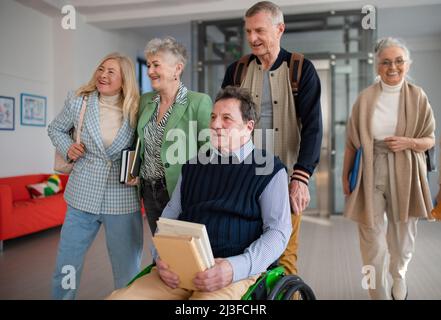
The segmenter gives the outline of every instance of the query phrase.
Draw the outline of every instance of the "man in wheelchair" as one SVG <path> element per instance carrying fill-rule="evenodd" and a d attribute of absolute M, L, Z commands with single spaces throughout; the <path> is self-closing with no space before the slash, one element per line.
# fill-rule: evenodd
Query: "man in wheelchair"
<path fill-rule="evenodd" d="M 285 249 L 292 230 L 286 168 L 280 160 L 268 152 L 254 148 L 252 136 L 257 119 L 257 112 L 248 91 L 235 87 L 227 87 L 217 95 L 211 116 L 210 129 L 211 141 L 209 150 L 199 152 L 198 156 L 184 164 L 176 187 L 170 201 L 162 213 L 163 217 L 205 224 L 215 258 L 215 266 L 197 274 L 193 281 L 197 290 L 191 291 L 179 287 L 179 279 L 159 257 L 154 257 L 156 265 L 149 273 L 137 279 L 127 287 L 113 292 L 107 299 L 228 299 L 239 300 L 256 281 L 260 274 L 279 258 Z"/>

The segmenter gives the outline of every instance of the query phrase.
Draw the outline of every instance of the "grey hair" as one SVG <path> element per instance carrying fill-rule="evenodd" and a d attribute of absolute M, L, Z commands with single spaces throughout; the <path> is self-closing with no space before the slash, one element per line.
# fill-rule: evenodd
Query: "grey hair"
<path fill-rule="evenodd" d="M 404 51 L 405 57 L 409 64 L 411 63 L 410 55 L 410 51 L 404 43 L 404 42 L 399 39 L 391 37 L 386 37 L 378 40 L 375 46 L 375 54 L 377 65 L 378 65 L 380 55 L 383 50 L 390 47 L 398 47 L 402 49 Z"/>
<path fill-rule="evenodd" d="M 279 6 L 269 1 L 262 1 L 255 4 L 246 11 L 245 16 L 246 17 L 251 17 L 263 11 L 270 13 L 272 20 L 272 21 L 274 25 L 283 24 L 284 20 L 283 13 Z"/>
<path fill-rule="evenodd" d="M 173 55 L 177 59 L 178 63 L 182 63 L 185 67 L 187 60 L 187 51 L 185 47 L 181 44 L 177 42 L 175 38 L 168 36 L 163 39 L 155 38 L 149 41 L 146 46 L 144 52 L 146 59 L 150 55 L 154 55 L 158 53 L 163 53 L 167 52 Z"/>

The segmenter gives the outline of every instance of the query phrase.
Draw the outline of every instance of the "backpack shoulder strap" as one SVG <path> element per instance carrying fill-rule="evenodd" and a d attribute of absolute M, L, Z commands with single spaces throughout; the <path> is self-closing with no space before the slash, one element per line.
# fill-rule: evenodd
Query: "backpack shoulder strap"
<path fill-rule="evenodd" d="M 302 72 L 302 68 L 304 59 L 304 55 L 300 53 L 294 52 L 292 52 L 289 67 L 289 75 L 292 89 L 294 97 L 295 96 L 299 95 L 298 94 L 299 85 Z"/>
<path fill-rule="evenodd" d="M 249 61 L 251 56 L 249 53 L 248 55 L 242 56 L 238 61 L 235 68 L 233 81 L 233 85 L 237 87 L 239 87 L 245 78 L 247 72 L 248 66 Z"/>

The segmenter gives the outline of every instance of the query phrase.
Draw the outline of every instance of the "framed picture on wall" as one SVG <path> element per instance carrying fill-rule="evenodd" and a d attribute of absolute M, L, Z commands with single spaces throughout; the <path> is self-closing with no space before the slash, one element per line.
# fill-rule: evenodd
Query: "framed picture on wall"
<path fill-rule="evenodd" d="M 12 97 L 0 96 L 0 130 L 14 130 L 15 124 L 15 99 Z"/>
<path fill-rule="evenodd" d="M 36 126 L 42 126 L 42 127 L 46 126 L 46 97 L 45 97 L 23 93 L 21 95 L 21 125 Z"/>

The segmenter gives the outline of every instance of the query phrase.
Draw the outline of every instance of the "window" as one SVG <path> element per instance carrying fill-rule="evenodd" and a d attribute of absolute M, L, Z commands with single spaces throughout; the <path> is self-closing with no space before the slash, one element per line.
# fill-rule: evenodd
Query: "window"
<path fill-rule="evenodd" d="M 144 93 L 152 91 L 151 83 L 149 78 L 147 75 L 147 67 L 146 60 L 138 57 L 137 62 L 136 71 L 137 73 L 138 83 L 141 96 Z"/>

